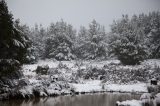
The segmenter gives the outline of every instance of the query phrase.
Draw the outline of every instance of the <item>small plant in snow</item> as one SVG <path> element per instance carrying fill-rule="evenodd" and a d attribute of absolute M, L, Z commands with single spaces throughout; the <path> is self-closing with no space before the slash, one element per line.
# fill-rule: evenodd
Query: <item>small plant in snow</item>
<path fill-rule="evenodd" d="M 84 61 L 78 60 L 76 60 L 74 66 L 77 67 L 75 66 L 80 67 L 85 64 L 82 62 Z"/>
<path fill-rule="evenodd" d="M 57 67 L 57 68 L 62 69 L 63 68 L 68 69 L 67 65 L 64 64 L 60 61 Z"/>
<path fill-rule="evenodd" d="M 37 69 L 35 70 L 37 74 L 46 75 L 48 74 L 49 66 L 47 65 L 43 65 L 45 66 L 37 66 Z"/>

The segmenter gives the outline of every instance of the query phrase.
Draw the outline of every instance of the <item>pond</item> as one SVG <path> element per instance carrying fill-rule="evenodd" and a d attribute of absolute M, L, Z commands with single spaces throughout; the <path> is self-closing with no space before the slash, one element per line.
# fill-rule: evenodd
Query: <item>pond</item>
<path fill-rule="evenodd" d="M 0 106 L 116 106 L 116 101 L 122 101 L 126 100 L 137 99 L 137 101 L 140 97 L 140 95 L 127 93 L 101 93 L 99 94 L 87 94 L 83 95 L 67 96 L 51 97 L 41 98 L 37 98 L 29 100 L 22 100 L 18 99 L 18 100 L 1 101 L 0 102 Z"/>

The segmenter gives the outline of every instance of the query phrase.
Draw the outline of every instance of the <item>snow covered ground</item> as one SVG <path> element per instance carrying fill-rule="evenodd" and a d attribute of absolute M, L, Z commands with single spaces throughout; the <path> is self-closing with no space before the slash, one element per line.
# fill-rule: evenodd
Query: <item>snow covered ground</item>
<path fill-rule="evenodd" d="M 38 86 L 43 86 L 44 83 L 49 83 L 49 86 L 45 87 L 48 92 L 57 92 L 57 89 L 60 89 L 55 87 L 56 85 L 55 83 L 51 83 L 50 79 L 50 75 L 38 75 L 35 71 L 37 67 L 37 66 L 41 66 L 48 65 L 50 69 L 54 69 L 52 70 L 58 69 L 58 73 L 60 73 L 56 75 L 59 77 L 62 77 L 60 83 L 58 82 L 57 86 L 60 86 L 60 88 L 61 88 L 61 82 L 65 82 L 66 85 L 68 83 L 70 87 L 70 89 L 74 89 L 76 93 L 77 92 L 92 92 L 107 91 L 126 92 L 147 92 L 147 86 L 145 83 L 141 82 L 125 84 L 119 84 L 107 81 L 108 82 L 103 82 L 102 80 L 96 79 L 85 79 L 79 78 L 78 82 L 75 83 L 69 80 L 72 79 L 74 82 L 74 74 L 76 74 L 78 69 L 83 69 L 88 72 L 87 67 L 91 66 L 93 67 L 102 68 L 106 65 L 115 64 L 115 67 L 119 68 L 128 69 L 133 69 L 140 68 L 146 66 L 154 67 L 155 65 L 159 66 L 160 64 L 160 60 L 148 60 L 143 62 L 142 65 L 132 66 L 126 66 L 120 65 L 116 66 L 116 64 L 120 64 L 120 61 L 116 60 L 100 61 L 79 61 L 81 62 L 73 61 L 64 61 L 58 62 L 60 61 L 46 60 L 40 60 L 37 64 L 23 65 L 22 70 L 24 74 L 25 78 L 29 80 L 29 86 L 33 86 L 31 85 Z M 65 86 L 63 90 L 61 89 L 61 93 L 64 91 L 69 93 L 69 89 L 67 90 L 66 91 Z M 63 64 L 62 68 L 58 68 L 61 67 L 58 65 Z M 52 90 L 52 85 L 54 85 L 53 89 Z"/>
<path fill-rule="evenodd" d="M 116 84 L 109 84 L 105 85 L 105 89 L 108 91 L 112 91 L 123 92 L 148 92 L 147 89 L 147 85 L 144 83 L 139 83 L 135 84 L 126 84 L 128 85 L 122 84 L 124 85 Z"/>
<path fill-rule="evenodd" d="M 102 81 L 98 80 L 92 80 L 90 81 L 84 81 L 84 83 L 80 84 L 72 84 L 72 85 L 75 89 L 76 92 L 97 92 L 104 91 L 113 92 L 111 91 L 116 92 L 132 92 L 130 93 L 135 92 L 140 93 L 144 92 L 148 92 L 147 89 L 147 85 L 144 83 L 130 84 L 124 85 L 126 84 L 104 84 L 100 82 Z"/>
<path fill-rule="evenodd" d="M 94 92 L 103 91 L 101 81 L 99 80 L 93 80 L 91 81 L 84 81 L 84 83 L 82 84 L 76 84 L 72 83 L 71 85 L 75 88 L 75 92 L 92 92 L 96 91 Z"/>
<path fill-rule="evenodd" d="M 142 106 L 142 102 L 138 100 L 126 100 L 128 101 L 118 102 L 120 101 L 117 102 L 118 106 Z"/>

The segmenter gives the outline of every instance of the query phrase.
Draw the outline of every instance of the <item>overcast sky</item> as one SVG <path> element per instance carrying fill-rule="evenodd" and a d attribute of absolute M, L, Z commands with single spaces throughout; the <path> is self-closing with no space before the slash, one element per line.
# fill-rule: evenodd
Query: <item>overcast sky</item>
<path fill-rule="evenodd" d="M 160 11 L 160 0 L 6 0 L 10 11 L 11 11 L 14 17 L 14 18 L 18 18 L 22 21 L 21 22 L 30 26 L 34 26 L 35 24 L 36 23 L 41 24 L 46 27 L 47 26 L 52 22 L 54 22 L 58 21 L 62 19 L 68 23 L 72 24 L 77 30 L 81 26 L 88 26 L 89 23 L 94 19 L 98 22 L 106 27 L 107 31 L 109 31 L 109 25 L 113 23 L 114 18 L 115 20 L 121 18 L 122 14 L 129 14 L 130 17 L 134 14 L 138 14 L 143 12 L 146 13 L 150 12 L 154 10 L 156 11 Z"/>

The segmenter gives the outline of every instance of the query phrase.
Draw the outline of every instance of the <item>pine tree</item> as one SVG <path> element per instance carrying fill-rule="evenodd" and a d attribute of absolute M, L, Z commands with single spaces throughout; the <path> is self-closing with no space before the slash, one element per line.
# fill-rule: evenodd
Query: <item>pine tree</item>
<path fill-rule="evenodd" d="M 120 21 L 114 22 L 114 24 L 112 26 L 112 30 L 109 41 L 109 49 L 110 53 L 111 53 L 115 54 L 122 63 L 128 65 L 133 65 L 138 64 L 142 61 L 147 57 L 147 51 L 146 53 L 147 48 L 144 41 L 145 33 L 144 35 L 144 30 L 140 27 L 138 25 L 137 19 L 134 15 L 132 19 L 133 20 L 129 20 L 129 19 L 127 15 L 123 17 Z"/>
<path fill-rule="evenodd" d="M 31 39 L 32 44 L 32 48 L 34 52 L 35 53 L 33 53 L 36 59 L 43 59 L 44 58 L 45 48 L 45 42 L 48 36 L 48 32 L 47 31 L 41 24 L 39 25 L 35 24 L 35 27 L 30 30 L 29 38 Z"/>
<path fill-rule="evenodd" d="M 106 35 L 105 32 L 104 27 L 99 24 L 94 20 L 89 24 L 89 29 L 85 29 L 85 27 L 81 27 L 78 37 L 79 41 L 78 39 L 79 46 L 77 47 L 79 52 L 82 54 L 78 54 L 83 58 L 86 59 L 90 59 L 105 58 L 106 56 L 106 44 L 105 39 Z"/>
<path fill-rule="evenodd" d="M 70 25 L 66 23 L 63 20 L 59 22 L 55 22 L 57 23 L 55 24 L 52 23 L 49 29 L 49 35 L 50 35 L 46 40 L 45 53 L 45 57 L 50 58 L 54 58 L 58 60 L 70 60 L 75 58 L 74 52 L 73 51 L 73 47 L 75 39 L 75 35 L 76 33 L 72 26 L 73 25 Z"/>
<path fill-rule="evenodd" d="M 1 0 L 0 3 L 0 42 L 1 40 L 0 45 L 0 76 L 5 74 L 6 75 L 13 71 L 15 71 L 19 69 L 21 64 L 23 64 L 24 60 L 26 55 L 25 55 L 27 50 L 28 44 L 27 45 L 28 40 L 26 36 L 24 36 L 23 32 L 22 32 L 15 27 L 13 20 L 12 15 L 13 14 L 9 13 L 7 5 L 4 0 Z"/>
<path fill-rule="evenodd" d="M 150 30 L 149 31 L 148 35 L 147 33 L 148 42 L 145 43 L 148 44 L 148 49 L 149 49 L 151 54 L 150 57 L 153 58 L 160 58 L 160 42 L 159 44 L 160 40 L 160 12 L 151 12 L 148 17 L 147 23 L 148 22 L 149 22 L 149 26 L 148 24 Z"/>
<path fill-rule="evenodd" d="M 84 44 L 86 44 L 88 40 L 86 39 L 89 39 L 87 35 L 88 35 L 87 32 L 88 34 L 88 30 L 83 26 L 81 26 L 77 37 L 76 36 L 76 41 L 74 50 L 77 57 L 81 59 L 82 59 L 85 57 L 83 56 L 85 52 L 84 49 Z"/>
<path fill-rule="evenodd" d="M 35 47 L 31 37 L 32 35 L 31 36 L 31 31 L 29 27 L 25 24 L 20 24 L 20 20 L 18 18 L 14 23 L 14 25 L 17 29 L 23 33 L 23 36 L 26 36 L 28 39 L 27 44 L 28 48 L 27 46 L 27 51 L 25 56 L 26 58 L 24 60 L 25 63 L 35 63 L 37 59 L 37 54 L 35 54 L 36 52 L 35 53 L 36 48 L 35 50 L 36 47 Z"/>

